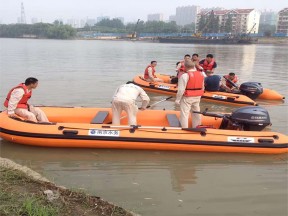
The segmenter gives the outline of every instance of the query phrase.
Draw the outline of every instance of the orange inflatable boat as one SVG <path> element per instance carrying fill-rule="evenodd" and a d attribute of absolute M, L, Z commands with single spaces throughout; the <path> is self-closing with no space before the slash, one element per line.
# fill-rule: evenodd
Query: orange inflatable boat
<path fill-rule="evenodd" d="M 41 107 L 51 122 L 51 124 L 29 122 L 19 119 L 9 118 L 6 111 L 0 112 L 0 137 L 13 143 L 46 147 L 66 147 L 89 148 L 133 149 L 150 150 L 194 151 L 201 152 L 226 152 L 275 154 L 288 152 L 288 137 L 280 133 L 267 131 L 260 131 L 270 124 L 270 119 L 268 114 L 259 107 L 252 106 L 239 108 L 231 114 L 219 114 L 204 112 L 202 118 L 202 125 L 198 128 L 181 128 L 179 122 L 179 111 L 157 110 L 151 110 L 139 111 L 137 115 L 138 125 L 134 126 L 127 125 L 127 119 L 124 114 L 121 120 L 121 125 L 110 125 L 112 113 L 110 108 L 56 107 Z"/>
<path fill-rule="evenodd" d="M 212 102 L 221 103 L 232 105 L 241 106 L 258 105 L 253 99 L 272 100 L 284 100 L 285 97 L 272 89 L 262 88 L 261 84 L 256 82 L 247 82 L 240 85 L 240 93 L 236 94 L 224 92 L 210 92 L 206 91 L 202 97 L 203 100 Z M 142 75 L 135 76 L 132 82 L 133 83 L 141 87 L 147 91 L 150 92 L 175 96 L 177 92 L 177 84 L 170 84 L 170 75 L 158 74 L 156 76 L 164 81 L 164 83 L 159 82 L 155 82 L 151 83 L 144 80 Z"/>

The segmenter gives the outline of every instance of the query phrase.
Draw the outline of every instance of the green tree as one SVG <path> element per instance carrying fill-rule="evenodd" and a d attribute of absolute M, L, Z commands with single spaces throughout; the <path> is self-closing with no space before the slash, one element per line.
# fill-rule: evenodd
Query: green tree
<path fill-rule="evenodd" d="M 199 30 L 201 33 L 204 28 L 206 24 L 206 19 L 204 15 L 201 15 L 200 18 L 198 28 L 198 32 Z"/>
<path fill-rule="evenodd" d="M 224 31 L 227 33 L 231 33 L 232 31 L 232 16 L 233 15 L 229 14 L 224 26 Z"/>

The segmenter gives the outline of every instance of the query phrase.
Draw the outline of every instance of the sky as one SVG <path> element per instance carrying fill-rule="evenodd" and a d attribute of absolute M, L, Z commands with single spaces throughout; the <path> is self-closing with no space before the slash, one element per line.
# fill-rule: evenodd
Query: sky
<path fill-rule="evenodd" d="M 45 22 L 52 22 L 57 19 L 61 19 L 65 20 L 70 19 L 95 19 L 100 16 L 110 16 L 110 18 L 119 17 L 124 17 L 124 22 L 135 22 L 139 19 L 147 21 L 147 14 L 162 13 L 164 16 L 164 20 L 168 20 L 170 15 L 174 15 L 176 12 L 176 7 L 181 6 L 196 5 L 202 8 L 215 7 L 222 7 L 226 9 L 240 8 L 245 9 L 253 8 L 259 10 L 271 10 L 277 12 L 288 6 L 287 1 L 283 0 L 140 0 L 142 1 L 136 0 L 0 0 L 0 23 L 4 24 L 17 23 L 17 18 L 21 16 L 21 3 L 23 1 L 25 13 L 27 23 L 31 23 L 31 18 L 36 18 L 40 21 Z"/>

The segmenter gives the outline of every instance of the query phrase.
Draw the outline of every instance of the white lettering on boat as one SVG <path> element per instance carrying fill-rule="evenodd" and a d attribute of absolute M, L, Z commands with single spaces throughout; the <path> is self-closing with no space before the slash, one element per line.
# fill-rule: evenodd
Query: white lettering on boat
<path fill-rule="evenodd" d="M 214 98 L 223 99 L 227 99 L 227 97 L 222 95 L 215 95 L 215 94 L 211 96 Z"/>
<path fill-rule="evenodd" d="M 93 129 L 89 129 L 88 135 L 91 136 L 104 136 L 115 137 L 119 137 L 120 135 L 120 131 L 118 130 L 103 130 Z"/>
<path fill-rule="evenodd" d="M 158 88 L 163 89 L 170 89 L 170 87 L 168 86 L 163 85 L 159 85 Z"/>
<path fill-rule="evenodd" d="M 255 139 L 251 137 L 228 137 L 228 142 L 234 142 L 249 143 L 255 143 Z"/>

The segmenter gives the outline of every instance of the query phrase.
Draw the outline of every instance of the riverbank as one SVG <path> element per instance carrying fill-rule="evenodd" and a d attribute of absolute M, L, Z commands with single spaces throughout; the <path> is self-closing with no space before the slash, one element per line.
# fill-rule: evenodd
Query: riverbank
<path fill-rule="evenodd" d="M 1 202 L 0 207 L 0 215 L 6 216 L 13 215 L 47 215 L 51 216 L 55 215 L 72 216 L 86 215 L 90 216 L 95 215 L 132 216 L 137 215 L 122 208 L 103 200 L 99 197 L 88 195 L 80 191 L 73 191 L 60 186 L 55 185 L 48 180 L 29 168 L 18 164 L 8 159 L 0 157 L 0 198 Z"/>
<path fill-rule="evenodd" d="M 275 44 L 288 45 L 288 37 L 261 37 L 260 39 L 259 37 L 257 43 L 260 44 Z"/>

